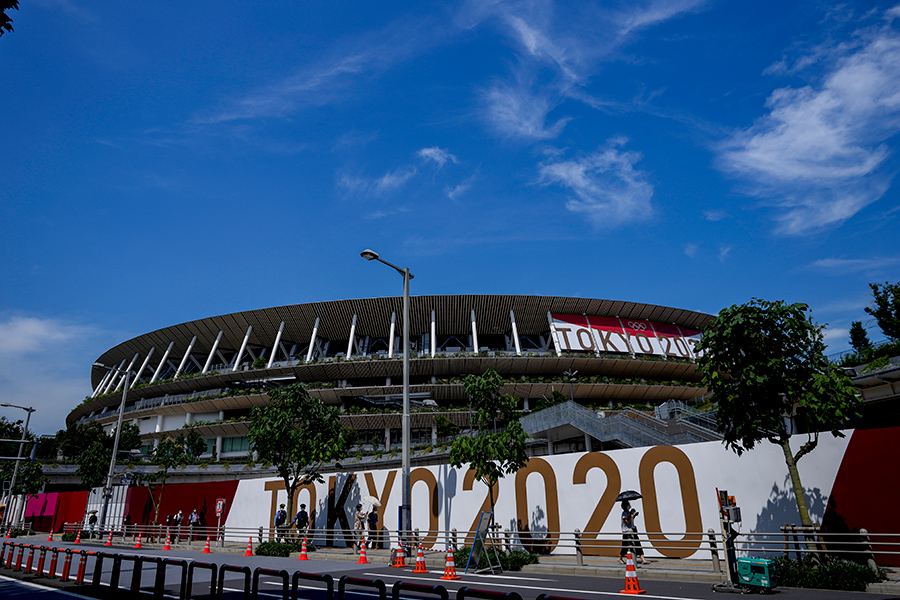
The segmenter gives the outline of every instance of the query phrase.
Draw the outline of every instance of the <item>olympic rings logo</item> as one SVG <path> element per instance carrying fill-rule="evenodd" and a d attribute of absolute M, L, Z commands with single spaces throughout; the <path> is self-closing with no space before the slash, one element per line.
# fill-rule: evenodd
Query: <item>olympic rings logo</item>
<path fill-rule="evenodd" d="M 629 321 L 628 324 L 629 328 L 639 331 L 643 331 L 647 329 L 647 324 L 642 322 Z"/>

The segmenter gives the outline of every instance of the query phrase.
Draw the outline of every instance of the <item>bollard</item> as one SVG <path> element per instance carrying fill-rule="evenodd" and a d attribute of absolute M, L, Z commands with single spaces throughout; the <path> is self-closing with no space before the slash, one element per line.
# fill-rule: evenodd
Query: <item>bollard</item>
<path fill-rule="evenodd" d="M 721 567 L 719 555 L 717 549 L 717 545 L 715 539 L 715 532 L 713 528 L 709 528 L 708 533 L 710 548 L 713 570 L 716 573 L 721 573 Z"/>
<path fill-rule="evenodd" d="M 79 563 L 77 568 L 75 582 L 77 584 L 83 584 L 84 580 L 87 558 L 87 551 L 79 551 L 80 556 Z"/>
<path fill-rule="evenodd" d="M 34 556 L 36 548 L 32 544 L 29 548 L 29 554 L 24 573 L 31 573 Z"/>
<path fill-rule="evenodd" d="M 580 529 L 576 528 L 574 531 L 575 544 L 576 558 L 576 564 L 579 568 L 584 566 L 583 558 L 582 541 L 581 543 L 582 535 Z"/>
<path fill-rule="evenodd" d="M 48 548 L 42 545 L 39 550 L 39 555 L 36 569 L 35 571 L 36 575 L 40 576 L 43 575 L 43 569 L 45 561 L 46 553 Z"/>
<path fill-rule="evenodd" d="M 259 527 L 258 532 L 258 540 L 260 544 L 263 543 L 263 527 Z"/>
<path fill-rule="evenodd" d="M 58 559 L 58 555 L 60 550 L 59 548 L 52 548 L 51 551 L 52 553 L 48 571 L 48 577 L 52 578 L 56 578 L 56 571 Z"/>
<path fill-rule="evenodd" d="M 457 530 L 456 528 L 452 528 L 450 534 L 450 544 L 453 550 L 457 550 Z"/>
<path fill-rule="evenodd" d="M 225 542 L 225 526 L 221 526 L 218 533 L 217 540 L 218 544 L 217 545 L 222 548 L 224 548 Z"/>
<path fill-rule="evenodd" d="M 5 543 L 5 545 L 8 544 L 8 549 L 9 553 L 7 554 L 5 566 L 8 570 L 11 567 L 13 560 L 13 556 L 16 551 L 16 543 Z"/>
<path fill-rule="evenodd" d="M 878 573 L 878 567 L 875 561 L 867 530 L 863 528 L 859 529 L 859 534 L 862 544 L 862 549 L 867 558 L 867 566 L 875 572 Z"/>
<path fill-rule="evenodd" d="M 504 528 L 504 542 L 503 546 L 506 553 L 512 552 L 511 551 L 512 546 L 511 541 L 511 534 L 509 528 Z"/>
<path fill-rule="evenodd" d="M 19 544 L 19 553 L 15 564 L 14 571 L 21 571 L 22 561 L 24 557 L 25 548 L 25 544 Z"/>
<path fill-rule="evenodd" d="M 63 565 L 62 572 L 60 579 L 61 582 L 68 582 L 71 567 L 72 555 L 72 550 L 67 548 L 65 551 L 65 557 Z"/>

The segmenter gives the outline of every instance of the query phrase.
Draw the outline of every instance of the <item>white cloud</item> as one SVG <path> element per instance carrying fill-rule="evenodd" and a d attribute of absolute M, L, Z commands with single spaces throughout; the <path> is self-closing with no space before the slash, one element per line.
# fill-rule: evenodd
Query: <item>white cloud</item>
<path fill-rule="evenodd" d="M 103 351 L 121 341 L 122 334 L 102 331 L 95 327 L 61 319 L 14 315 L 0 318 L 0 398 L 7 403 L 36 408 L 31 418 L 30 428 L 40 434 L 50 434 L 65 427 L 65 416 L 87 395 L 91 394 L 90 365 Z M 0 408 L 0 414 L 15 421 L 25 415 L 22 411 Z"/>
<path fill-rule="evenodd" d="M 719 147 L 721 167 L 748 182 L 751 193 L 780 207 L 778 231 L 789 234 L 808 234 L 839 225 L 882 196 L 889 187 L 891 175 L 881 168 L 890 151 L 886 141 L 900 130 L 900 33 L 888 26 L 857 32 L 858 44 L 817 53 L 819 60 L 828 62 L 818 83 L 798 88 L 787 87 L 773 91 L 766 103 L 769 112 L 748 128 L 736 133 Z"/>
<path fill-rule="evenodd" d="M 403 166 L 376 178 L 351 175 L 345 172 L 338 173 L 337 185 L 340 190 L 347 195 L 366 196 L 370 195 L 379 196 L 387 195 L 399 189 L 415 176 L 417 171 L 414 167 Z"/>
<path fill-rule="evenodd" d="M 732 246 L 719 246 L 718 259 L 721 263 L 725 263 L 732 249 Z"/>
<path fill-rule="evenodd" d="M 387 173 L 375 181 L 375 191 L 379 194 L 383 194 L 395 191 L 405 185 L 417 172 L 415 168 L 405 167 L 401 167 L 394 171 Z"/>
<path fill-rule="evenodd" d="M 730 215 L 723 210 L 706 210 L 708 211 L 703 211 L 703 215 L 708 221 L 715 222 L 728 218 Z"/>
<path fill-rule="evenodd" d="M 692 258 L 696 257 L 699 247 L 696 243 L 689 243 L 684 246 L 684 254 L 689 257 Z"/>
<path fill-rule="evenodd" d="M 455 164 L 459 163 L 457 157 L 452 154 L 447 150 L 437 147 L 421 148 L 417 153 L 418 156 L 424 159 L 433 161 L 442 167 L 449 161 Z"/>
<path fill-rule="evenodd" d="M 841 273 L 865 272 L 870 273 L 896 268 L 900 263 L 900 257 L 876 257 L 859 259 L 831 258 L 822 259 L 812 262 L 813 266 L 820 269 Z"/>
<path fill-rule="evenodd" d="M 641 153 L 619 150 L 628 141 L 623 138 L 609 140 L 606 146 L 591 154 L 579 159 L 569 160 L 556 160 L 542 164 L 539 171 L 541 183 L 561 185 L 571 190 L 577 197 L 567 202 L 566 207 L 573 212 L 582 212 L 598 225 L 614 225 L 648 219 L 654 214 L 651 202 L 654 187 L 648 182 L 646 173 L 634 167 L 642 157 Z"/>
<path fill-rule="evenodd" d="M 549 126 L 546 121 L 548 113 L 555 107 L 556 102 L 552 101 L 549 94 L 541 91 L 535 91 L 521 81 L 513 84 L 505 82 L 497 82 L 482 93 L 485 109 L 485 118 L 493 129 L 503 137 L 518 138 L 534 141 L 555 138 L 563 129 L 569 119 L 561 118 Z"/>

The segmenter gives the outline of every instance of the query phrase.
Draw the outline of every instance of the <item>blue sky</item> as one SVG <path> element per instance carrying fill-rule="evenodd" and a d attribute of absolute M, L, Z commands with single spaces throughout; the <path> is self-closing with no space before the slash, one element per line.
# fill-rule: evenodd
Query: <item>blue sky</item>
<path fill-rule="evenodd" d="M 0 37 L 0 254 L 0 399 L 38 407 L 32 422 L 40 433 L 64 427 L 64 415 L 89 392 L 90 363 L 110 346 L 157 328 L 222 313 L 298 302 L 400 294 L 401 279 L 358 255 L 367 246 L 414 273 L 412 294 L 497 293 L 579 296 L 639 301 L 711 312 L 756 297 L 806 302 L 827 330 L 831 351 L 845 350 L 850 322 L 867 319 L 868 283 L 899 280 L 898 135 L 900 128 L 900 7 L 880 2 L 673 0 L 396 3 L 294 2 L 139 3 L 68 0 L 24 0 L 12 14 L 15 30 Z M 869 337 L 883 338 L 872 322 Z"/>

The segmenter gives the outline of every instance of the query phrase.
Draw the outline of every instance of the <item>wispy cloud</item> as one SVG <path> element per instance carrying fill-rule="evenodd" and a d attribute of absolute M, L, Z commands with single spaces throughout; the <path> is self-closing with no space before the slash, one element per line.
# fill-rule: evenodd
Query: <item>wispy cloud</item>
<path fill-rule="evenodd" d="M 725 263 L 733 248 L 729 246 L 724 245 L 719 247 L 718 255 L 718 259 L 721 263 Z"/>
<path fill-rule="evenodd" d="M 337 185 L 340 191 L 347 195 L 366 196 L 370 195 L 383 196 L 396 191 L 401 188 L 416 175 L 416 168 L 407 166 L 403 166 L 376 178 L 354 175 L 344 172 L 339 173 L 337 179 Z"/>
<path fill-rule="evenodd" d="M 737 132 L 719 146 L 721 167 L 747 182 L 750 194 L 783 208 L 777 218 L 779 232 L 790 234 L 808 234 L 839 225 L 882 196 L 889 187 L 891 175 L 881 167 L 891 151 L 886 141 L 900 130 L 900 34 L 892 23 L 857 31 L 854 42 L 816 53 L 817 60 L 827 62 L 816 83 L 802 87 L 785 87 L 773 91 L 766 103 L 769 112 L 748 128 Z M 809 67 L 817 61 L 804 61 L 803 68 Z"/>
<path fill-rule="evenodd" d="M 457 157 L 452 154 L 447 150 L 437 147 L 421 148 L 416 154 L 421 158 L 433 161 L 442 167 L 449 161 L 455 164 L 459 163 Z"/>
<path fill-rule="evenodd" d="M 445 192 L 449 200 L 455 200 L 467 192 L 472 186 L 477 178 L 478 173 L 476 172 L 459 183 L 453 186 L 449 186 L 445 187 Z"/>
<path fill-rule="evenodd" d="M 539 171 L 541 183 L 560 185 L 574 192 L 575 197 L 567 202 L 566 207 L 573 212 L 585 213 L 597 226 L 615 225 L 649 219 L 654 212 L 651 202 L 654 190 L 645 173 L 634 166 L 642 157 L 641 153 L 619 149 L 628 141 L 624 138 L 616 138 L 608 141 L 607 145 L 584 157 L 571 160 L 552 160 L 541 165 Z"/>
<path fill-rule="evenodd" d="M 696 257 L 697 253 L 698 253 L 699 247 L 696 243 L 689 243 L 684 246 L 684 254 L 689 257 L 692 258 Z"/>
<path fill-rule="evenodd" d="M 874 273 L 891 269 L 895 269 L 900 263 L 900 257 L 877 257 L 856 259 L 838 258 L 831 258 L 821 259 L 813 262 L 812 266 L 819 269 L 841 274 L 858 272 L 869 273 Z"/>
<path fill-rule="evenodd" d="M 520 80 L 515 82 L 497 82 L 482 92 L 482 99 L 485 106 L 484 116 L 491 128 L 503 137 L 527 139 L 531 141 L 553 139 L 562 131 L 569 119 L 562 117 L 551 124 L 547 123 L 548 114 L 560 100 L 553 100 L 547 91 L 534 90 L 527 83 Z"/>
<path fill-rule="evenodd" d="M 725 210 L 709 210 L 703 211 L 703 215 L 708 221 L 715 222 L 723 220 L 730 216 Z"/>

